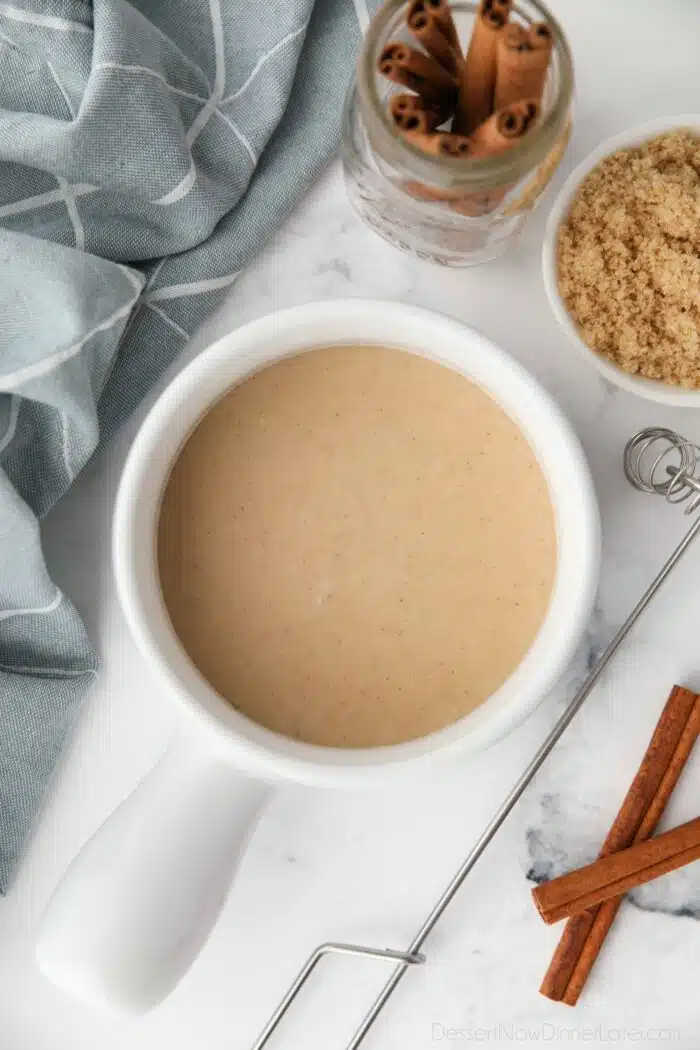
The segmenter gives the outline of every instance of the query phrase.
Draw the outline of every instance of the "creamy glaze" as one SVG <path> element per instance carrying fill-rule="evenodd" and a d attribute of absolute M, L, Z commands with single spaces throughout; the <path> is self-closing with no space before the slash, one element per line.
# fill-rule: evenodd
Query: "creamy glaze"
<path fill-rule="evenodd" d="M 257 722 L 283 734 L 317 744 L 358 748 L 391 744 L 419 737 L 457 720 L 487 699 L 515 669 L 533 640 L 547 611 L 556 567 L 555 524 L 545 479 L 520 429 L 480 388 L 447 368 L 406 352 L 374 347 L 335 347 L 311 351 L 268 367 L 226 394 L 192 432 L 174 466 L 163 500 L 158 535 L 158 555 L 162 588 L 173 626 L 194 664 L 224 698 Z"/>

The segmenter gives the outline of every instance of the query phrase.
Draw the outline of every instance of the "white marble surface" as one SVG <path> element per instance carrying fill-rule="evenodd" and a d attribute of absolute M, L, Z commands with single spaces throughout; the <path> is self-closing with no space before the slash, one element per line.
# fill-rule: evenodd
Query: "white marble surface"
<path fill-rule="evenodd" d="M 109 520 L 117 478 L 138 418 L 90 469 L 45 526 L 53 570 L 84 616 L 103 658 L 103 673 L 87 704 L 11 895 L 0 903 L 0 1050 L 191 1050 L 246 1050 L 310 948 L 329 937 L 403 948 L 548 727 L 593 654 L 603 645 L 684 528 L 683 514 L 629 490 L 620 472 L 622 444 L 639 427 L 662 423 L 700 440 L 700 415 L 642 402 L 610 388 L 565 344 L 548 310 L 540 278 L 538 254 L 546 202 L 509 259 L 478 270 L 445 272 L 397 253 L 359 223 L 345 201 L 339 170 L 335 165 L 236 287 L 222 310 L 193 341 L 182 362 L 229 328 L 286 304 L 339 296 L 384 297 L 439 309 L 474 325 L 520 359 L 546 385 L 574 421 L 592 465 L 603 514 L 604 558 L 599 602 L 586 644 L 570 674 L 525 726 L 487 753 L 400 791 L 344 795 L 293 789 L 281 791 L 262 822 L 214 935 L 191 972 L 167 1002 L 142 1020 L 119 1022 L 88 1013 L 47 984 L 33 966 L 33 934 L 49 893 L 78 847 L 164 750 L 176 717 L 134 649 L 117 608 L 109 562 Z M 700 870 L 645 891 L 624 908 L 584 999 L 575 1011 L 550 1003 L 536 992 L 559 931 L 542 925 L 531 904 L 526 871 L 542 874 L 590 854 L 607 829 L 671 683 L 682 680 L 700 689 L 698 547 L 668 585 L 519 808 L 473 873 L 427 945 L 428 964 L 408 975 L 365 1045 L 384 1050 L 420 1050 L 449 1041 L 448 1028 L 491 1044 L 568 1046 L 573 1040 L 657 1045 L 672 1031 L 674 1047 L 695 1048 L 700 1021 L 697 978 L 700 967 Z M 700 6 L 692 0 L 638 0 L 634 5 L 598 0 L 552 0 L 570 36 L 577 67 L 579 99 L 574 139 L 557 181 L 599 140 L 641 119 L 700 108 Z M 345 959 L 327 963 L 274 1042 L 274 1047 L 332 1050 L 343 1047 L 386 974 L 384 964 Z M 671 820 L 698 814 L 699 754 L 673 806 Z"/>

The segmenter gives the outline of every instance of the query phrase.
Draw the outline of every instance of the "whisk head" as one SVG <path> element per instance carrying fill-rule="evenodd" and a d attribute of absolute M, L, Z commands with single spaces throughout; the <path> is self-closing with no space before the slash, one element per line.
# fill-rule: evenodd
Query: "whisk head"
<path fill-rule="evenodd" d="M 669 503 L 687 503 L 686 514 L 690 514 L 700 507 L 700 446 L 684 438 L 668 428 L 646 428 L 633 437 L 625 446 L 624 461 L 625 474 L 632 485 L 640 491 L 662 495 Z"/>

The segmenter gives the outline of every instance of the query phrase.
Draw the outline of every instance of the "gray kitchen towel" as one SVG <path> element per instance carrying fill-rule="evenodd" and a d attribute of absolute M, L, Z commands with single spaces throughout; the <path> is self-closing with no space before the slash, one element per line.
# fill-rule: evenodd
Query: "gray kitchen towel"
<path fill-rule="evenodd" d="M 42 554 L 38 522 L 75 479 L 96 448 L 123 421 L 204 318 L 222 300 L 240 272 L 330 158 L 338 143 L 342 102 L 368 9 L 364 0 L 15 0 L 0 3 L 0 893 L 5 893 L 70 729 L 97 670 L 97 658 L 71 601 L 51 581 Z"/>

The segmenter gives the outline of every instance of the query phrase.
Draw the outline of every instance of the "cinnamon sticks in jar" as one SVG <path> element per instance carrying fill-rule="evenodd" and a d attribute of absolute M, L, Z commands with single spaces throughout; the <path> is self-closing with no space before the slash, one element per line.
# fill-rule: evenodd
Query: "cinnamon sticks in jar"
<path fill-rule="evenodd" d="M 407 93 L 403 93 L 392 96 L 390 100 L 389 109 L 391 117 L 396 127 L 400 129 L 406 138 L 410 138 L 414 133 L 427 134 L 435 130 L 440 121 L 438 112 L 426 106 L 419 96 Z"/>
<path fill-rule="evenodd" d="M 490 0 L 483 0 L 476 16 L 469 48 L 462 69 L 454 126 L 455 131 L 466 133 L 472 132 L 490 116 L 494 108 L 494 95 L 497 73 L 498 51 L 498 39 L 506 27 L 511 6 L 494 5 Z"/>
<path fill-rule="evenodd" d="M 422 44 L 426 52 L 434 58 L 450 73 L 457 77 L 461 64 L 461 53 L 458 35 L 449 5 L 448 0 L 413 0 L 408 9 L 406 16 L 407 26 L 418 42 Z"/>
<path fill-rule="evenodd" d="M 541 100 L 551 57 L 552 43 L 551 29 L 544 23 L 535 24 L 527 30 L 519 23 L 510 23 L 499 36 L 497 43 L 496 77 L 494 88 L 494 108 L 499 109 L 521 99 Z"/>
<path fill-rule="evenodd" d="M 406 25 L 416 47 L 398 40 L 385 45 L 377 61 L 380 74 L 414 93 L 415 102 L 411 105 L 405 92 L 390 98 L 388 108 L 391 122 L 397 133 L 430 156 L 458 157 L 466 161 L 495 155 L 513 147 L 538 122 L 552 48 L 552 31 L 545 23 L 529 24 L 513 19 L 512 0 L 481 0 L 472 29 L 471 40 L 464 54 L 448 0 L 412 0 L 406 8 Z M 457 195 L 425 187 L 424 199 L 450 201 L 453 207 Z M 480 194 L 481 205 L 495 206 L 507 194 L 507 189 Z M 464 198 L 457 209 L 466 214 L 481 214 L 485 208 L 473 210 L 471 199 Z"/>
<path fill-rule="evenodd" d="M 401 43 L 391 43 L 384 48 L 379 60 L 379 71 L 388 79 L 413 90 L 427 106 L 434 108 L 439 112 L 447 113 L 451 110 L 456 91 L 456 80 L 443 66 L 428 54 Z"/>
<path fill-rule="evenodd" d="M 593 865 L 572 876 L 568 875 L 537 888 L 533 893 L 537 906 L 549 917 L 559 914 L 555 909 L 578 894 L 581 909 L 568 919 L 540 989 L 544 996 L 571 1006 L 576 1004 L 615 918 L 624 892 L 643 880 L 642 871 L 652 869 L 651 878 L 656 876 L 670 856 L 675 867 L 685 862 L 696 841 L 700 843 L 700 820 L 695 822 L 669 844 L 664 835 L 653 841 L 651 837 L 670 798 L 700 732 L 700 696 L 676 685 L 667 701 L 641 764 L 601 849 L 597 864 L 612 865 L 601 869 Z M 587 899 L 594 905 L 589 907 L 584 896 L 595 885 L 599 895 Z M 630 847 L 637 849 L 645 843 L 641 853 L 632 853 L 630 866 Z M 592 882 L 588 881 L 591 867 L 597 870 Z M 660 847 L 652 844 L 664 840 Z M 569 914 L 566 906 L 561 915 Z"/>
<path fill-rule="evenodd" d="M 538 119 L 541 109 L 535 99 L 511 103 L 496 112 L 480 125 L 471 135 L 471 140 L 474 144 L 477 156 L 489 156 L 504 152 L 516 141 L 524 136 Z"/>

